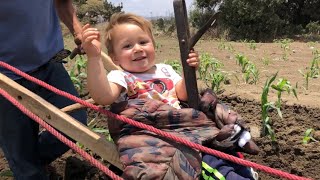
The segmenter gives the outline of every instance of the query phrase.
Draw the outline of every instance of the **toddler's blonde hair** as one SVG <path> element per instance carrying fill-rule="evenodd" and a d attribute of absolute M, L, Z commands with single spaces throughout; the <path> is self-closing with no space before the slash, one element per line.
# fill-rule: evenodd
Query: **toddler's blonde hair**
<path fill-rule="evenodd" d="M 152 26 L 151 22 L 140 16 L 130 13 L 126 13 L 120 12 L 122 13 L 117 13 L 112 15 L 109 21 L 105 30 L 105 45 L 108 51 L 108 54 L 112 54 L 114 51 L 112 44 L 112 39 L 113 33 L 117 33 L 115 32 L 113 32 L 114 27 L 118 26 L 116 25 L 127 24 L 133 24 L 138 26 L 144 31 L 147 33 L 148 33 L 152 40 L 153 45 L 155 46 L 155 43 L 154 38 L 152 32 Z"/>

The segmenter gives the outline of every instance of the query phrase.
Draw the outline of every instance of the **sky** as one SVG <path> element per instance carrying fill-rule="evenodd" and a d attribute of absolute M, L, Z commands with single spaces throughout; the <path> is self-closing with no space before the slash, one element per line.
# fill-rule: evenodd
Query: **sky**
<path fill-rule="evenodd" d="M 137 14 L 141 16 L 148 17 L 165 16 L 169 16 L 174 14 L 173 4 L 173 0 L 108 0 L 108 2 L 110 2 L 114 4 L 115 5 L 119 5 L 122 1 L 123 3 L 123 11 Z M 185 0 L 186 4 L 187 10 L 189 9 L 194 0 Z"/>

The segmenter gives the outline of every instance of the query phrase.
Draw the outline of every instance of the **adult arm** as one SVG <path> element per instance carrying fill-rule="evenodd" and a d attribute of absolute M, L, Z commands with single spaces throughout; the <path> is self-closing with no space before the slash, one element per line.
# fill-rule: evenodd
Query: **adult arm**
<path fill-rule="evenodd" d="M 78 19 L 76 15 L 76 11 L 72 3 L 72 0 L 54 0 L 55 4 L 56 10 L 60 19 L 67 27 L 74 37 L 75 39 L 75 43 L 78 45 L 80 45 L 82 40 L 81 32 L 82 30 L 82 26 Z"/>

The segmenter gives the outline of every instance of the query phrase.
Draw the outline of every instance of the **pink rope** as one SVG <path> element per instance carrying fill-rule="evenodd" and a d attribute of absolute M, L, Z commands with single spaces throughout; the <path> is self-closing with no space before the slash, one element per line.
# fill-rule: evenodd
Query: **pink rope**
<path fill-rule="evenodd" d="M 223 159 L 231 161 L 235 163 L 263 171 L 267 173 L 291 180 L 311 180 L 308 178 L 302 177 L 291 174 L 275 169 L 255 163 L 226 154 L 216 150 L 205 147 L 199 144 L 197 144 L 175 136 L 169 133 L 160 130 L 149 125 L 147 125 L 113 113 L 109 111 L 103 109 L 97 106 L 87 102 L 75 96 L 68 93 L 64 92 L 41 81 L 3 62 L 0 62 L 0 66 L 4 67 L 29 80 L 56 93 L 57 94 L 63 96 L 83 105 L 99 112 L 106 115 L 120 120 L 124 122 L 137 127 L 143 129 L 153 132 L 161 136 L 183 144 L 206 153 L 214 155 Z"/>

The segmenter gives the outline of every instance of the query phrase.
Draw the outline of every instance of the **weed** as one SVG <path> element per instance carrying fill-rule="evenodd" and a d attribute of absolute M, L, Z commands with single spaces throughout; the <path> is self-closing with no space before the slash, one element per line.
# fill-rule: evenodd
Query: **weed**
<path fill-rule="evenodd" d="M 304 134 L 303 141 L 302 139 L 303 144 L 307 144 L 308 143 L 311 141 L 318 142 L 315 138 L 313 138 L 314 129 L 310 128 L 306 130 Z"/>

